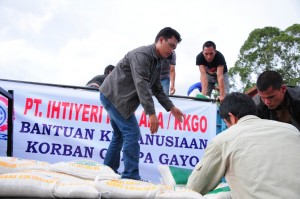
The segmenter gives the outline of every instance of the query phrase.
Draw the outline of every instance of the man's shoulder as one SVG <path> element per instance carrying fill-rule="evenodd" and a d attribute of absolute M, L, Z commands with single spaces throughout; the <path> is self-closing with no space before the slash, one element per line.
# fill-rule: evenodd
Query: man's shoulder
<path fill-rule="evenodd" d="M 149 49 L 150 46 L 153 46 L 151 45 L 142 45 L 144 46 L 140 46 L 133 49 L 132 51 L 144 51 L 148 49 Z"/>
<path fill-rule="evenodd" d="M 225 57 L 224 56 L 221 52 L 216 50 L 215 60 L 216 59 L 220 61 L 225 61 Z"/>
<path fill-rule="evenodd" d="M 98 83 L 96 84 L 102 83 L 104 79 L 105 79 L 107 75 L 97 75 L 93 77 L 87 84 L 87 85 L 91 83 Z"/>
<path fill-rule="evenodd" d="M 260 94 L 257 94 L 253 97 L 252 98 L 256 106 L 258 113 L 257 113 L 260 118 L 265 118 L 265 119 L 270 117 L 270 110 L 262 101 L 259 95 Z"/>
<path fill-rule="evenodd" d="M 261 104 L 261 100 L 259 94 L 256 94 L 256 95 L 252 97 L 252 98 L 256 105 L 257 105 Z"/>
<path fill-rule="evenodd" d="M 198 53 L 196 57 L 199 58 L 204 58 L 204 56 L 202 52 L 201 52 L 199 53 Z"/>
<path fill-rule="evenodd" d="M 220 133 L 218 134 L 212 139 L 211 144 L 213 146 L 219 148 L 223 148 L 221 147 L 230 143 L 239 135 L 239 131 L 235 129 L 235 125 L 234 125 L 231 127 L 226 129 Z"/>
<path fill-rule="evenodd" d="M 248 126 L 245 126 L 245 122 L 247 122 L 250 120 L 254 121 L 258 121 L 262 120 L 258 117 L 253 115 L 248 115 L 239 119 L 238 123 L 226 129 L 220 133 L 213 139 L 214 141 L 215 142 L 220 144 L 221 143 L 229 142 L 233 140 L 241 134 L 241 133 L 249 128 Z"/>
<path fill-rule="evenodd" d="M 223 56 L 224 58 L 224 56 L 220 51 L 216 50 L 216 55 L 221 56 Z"/>
<path fill-rule="evenodd" d="M 207 64 L 207 62 L 202 52 L 200 52 L 196 57 L 196 65 L 203 65 Z"/>
<path fill-rule="evenodd" d="M 101 80 L 106 78 L 108 76 L 105 74 L 101 75 L 98 75 L 93 78 L 95 80 Z"/>
<path fill-rule="evenodd" d="M 287 89 L 287 91 L 290 97 L 294 100 L 300 101 L 300 87 L 298 86 L 288 86 Z"/>
<path fill-rule="evenodd" d="M 147 45 L 138 47 L 128 52 L 128 54 L 143 53 L 148 54 L 153 56 L 154 54 L 156 57 L 155 50 L 155 44 L 150 44 L 152 45 Z"/>
<path fill-rule="evenodd" d="M 214 142 L 219 143 L 217 144 L 222 144 L 234 141 L 235 140 L 239 137 L 243 136 L 247 134 L 247 132 L 250 132 L 261 126 L 289 126 L 285 124 L 281 125 L 282 124 L 278 122 L 273 120 L 262 119 L 259 117 L 255 115 L 248 115 L 239 119 L 238 123 L 228 128 L 219 134 L 214 138 Z"/>

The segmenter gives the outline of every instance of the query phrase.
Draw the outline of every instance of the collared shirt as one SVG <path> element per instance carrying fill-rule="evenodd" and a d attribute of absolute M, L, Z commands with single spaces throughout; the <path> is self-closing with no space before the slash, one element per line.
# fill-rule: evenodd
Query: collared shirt
<path fill-rule="evenodd" d="M 164 92 L 160 80 L 160 73 L 161 69 L 160 62 L 161 59 L 156 56 L 155 44 L 147 46 L 143 46 L 128 52 L 122 60 L 118 63 L 116 67 L 105 80 L 99 89 L 101 93 L 109 99 L 110 101 L 124 118 L 127 118 L 134 113 L 137 108 L 141 104 L 147 115 L 155 114 L 154 102 L 149 88 L 150 88 L 153 94 L 158 100 L 161 105 L 168 111 L 174 106 L 171 101 Z"/>
<path fill-rule="evenodd" d="M 215 137 L 206 149 L 204 156 L 194 169 L 188 180 L 187 187 L 204 194 L 213 189 L 218 185 L 223 175 L 230 186 L 232 198 L 245 198 L 280 199 L 284 198 L 295 199 L 300 197 L 300 171 L 299 167 L 300 163 L 300 132 L 293 126 L 289 124 L 270 120 L 261 119 L 255 116 L 248 115 L 242 118 L 234 125 Z"/>

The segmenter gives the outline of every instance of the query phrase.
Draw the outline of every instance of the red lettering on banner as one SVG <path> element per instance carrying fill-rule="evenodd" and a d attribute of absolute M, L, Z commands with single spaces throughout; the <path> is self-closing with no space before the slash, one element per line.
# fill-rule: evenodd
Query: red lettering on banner
<path fill-rule="evenodd" d="M 33 107 L 34 109 L 34 116 L 42 117 L 40 116 L 42 116 L 42 112 L 39 112 L 39 106 L 42 102 L 42 99 L 38 99 L 26 98 L 25 106 L 24 115 L 27 115 L 28 110 L 32 109 Z"/>
<path fill-rule="evenodd" d="M 71 106 L 69 110 L 69 120 L 73 119 L 72 118 L 72 116 L 73 110 L 72 112 L 73 108 L 73 103 L 71 103 Z"/>
<path fill-rule="evenodd" d="M 201 116 L 201 117 L 197 115 L 186 115 L 185 113 L 183 121 L 181 124 L 178 120 L 175 119 L 174 128 L 175 130 L 186 131 L 199 132 L 205 133 L 207 130 L 208 122 L 206 117 L 205 116 Z"/>
<path fill-rule="evenodd" d="M 180 122 L 176 119 L 175 118 L 174 128 L 175 130 L 179 130 L 182 131 L 182 123 Z"/>
<path fill-rule="evenodd" d="M 144 111 L 143 111 L 141 115 L 139 126 L 150 127 L 150 122 L 148 125 L 147 121 L 147 117 Z"/>
<path fill-rule="evenodd" d="M 86 104 L 79 104 L 75 103 L 65 102 L 52 101 L 50 100 L 47 105 L 47 112 L 46 117 L 49 118 L 53 118 L 65 120 L 73 120 L 87 122 L 93 122 L 100 123 L 102 122 L 103 112 L 103 106 L 98 106 Z M 32 105 L 30 100 L 29 100 L 26 106 L 29 110 Z M 106 122 L 109 123 L 109 118 L 107 118 Z"/>
<path fill-rule="evenodd" d="M 200 119 L 200 129 L 202 133 L 205 133 L 207 130 L 208 122 L 206 117 L 204 116 L 203 115 Z"/>
<path fill-rule="evenodd" d="M 163 116 L 162 112 L 159 112 L 158 117 L 159 122 L 159 126 L 161 129 L 165 129 L 164 128 Z"/>
<path fill-rule="evenodd" d="M 190 124 L 189 120 L 190 120 L 191 115 L 185 115 L 183 119 L 183 128 L 186 132 L 187 129 L 187 131 L 191 131 Z"/>
<path fill-rule="evenodd" d="M 26 115 L 28 110 L 32 108 L 33 106 L 33 99 L 31 98 L 26 98 L 25 106 L 24 115 Z"/>
<path fill-rule="evenodd" d="M 103 109 L 102 105 L 100 108 L 97 106 L 92 106 L 91 110 L 90 121 L 94 121 L 98 123 L 101 123 L 102 121 L 102 115 Z"/>
<path fill-rule="evenodd" d="M 75 104 L 75 119 L 77 122 L 79 118 L 79 114 L 82 107 L 82 104 L 78 105 L 79 104 Z"/>
<path fill-rule="evenodd" d="M 67 110 L 69 107 L 70 103 L 68 102 L 62 102 L 61 104 L 63 108 L 63 110 L 62 119 L 66 119 L 66 114 Z"/>
<path fill-rule="evenodd" d="M 47 107 L 47 116 L 45 117 L 49 118 L 50 116 L 51 102 L 52 101 L 49 101 Z"/>
<path fill-rule="evenodd" d="M 193 132 L 197 132 L 198 128 L 198 124 L 197 119 L 198 121 L 198 116 L 197 115 L 193 115 L 192 118 L 192 122 L 191 120 L 192 126 L 192 130 Z"/>
<path fill-rule="evenodd" d="M 110 123 L 110 119 L 108 115 L 107 114 L 106 123 L 109 124 Z"/>
<path fill-rule="evenodd" d="M 50 118 L 54 118 L 54 114 L 56 114 L 56 119 L 59 119 L 60 108 L 61 102 L 58 102 L 56 106 L 56 101 L 53 101 L 52 107 L 51 116 Z"/>
<path fill-rule="evenodd" d="M 82 121 L 89 121 L 89 119 L 87 115 L 89 115 L 89 111 L 90 105 L 85 104 L 83 107 L 82 117 Z"/>

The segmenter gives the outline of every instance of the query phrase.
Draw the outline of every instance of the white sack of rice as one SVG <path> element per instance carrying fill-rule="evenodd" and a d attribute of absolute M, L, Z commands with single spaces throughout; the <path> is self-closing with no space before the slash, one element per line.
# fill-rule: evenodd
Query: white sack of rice
<path fill-rule="evenodd" d="M 66 162 L 61 162 L 55 163 L 50 165 L 49 169 L 52 171 L 64 173 L 72 175 L 81 178 L 85 179 L 94 180 L 96 179 L 96 177 L 101 180 L 104 179 L 116 179 L 120 178 L 120 175 L 116 174 L 111 168 L 98 162 L 92 160 L 86 159 L 81 159 L 79 160 L 72 161 Z"/>
<path fill-rule="evenodd" d="M 44 170 L 48 170 L 50 163 L 46 162 L 28 159 L 19 158 L 15 157 L 6 157 L 0 156 L 0 174 L 2 174 L 20 171 L 22 170 L 35 169 Z"/>
<path fill-rule="evenodd" d="M 101 180 L 96 182 L 95 181 L 97 190 L 101 193 L 101 197 L 104 198 L 123 198 L 121 199 L 130 198 L 136 198 L 140 199 L 147 198 L 147 199 L 151 198 L 153 199 L 158 192 L 160 188 L 160 185 L 156 185 L 152 183 L 137 180 L 127 179 L 118 179 L 116 180 Z"/>
<path fill-rule="evenodd" d="M 41 197 L 50 198 L 54 197 L 53 192 L 56 182 L 57 183 L 58 179 L 49 175 L 45 173 L 34 172 L 34 170 L 25 171 L 21 171 L 13 173 L 7 173 L 0 175 L 0 196 L 13 197 Z"/>
<path fill-rule="evenodd" d="M 74 176 L 69 175 L 61 173 L 53 172 L 52 172 L 48 174 L 59 179 L 56 184 L 54 188 L 53 194 L 55 197 L 62 198 L 100 198 L 100 195 L 96 188 L 94 184 L 94 181 L 81 179 Z"/>
<path fill-rule="evenodd" d="M 50 198 L 54 197 L 65 198 L 99 198 L 99 193 L 95 187 L 93 181 L 84 180 L 76 177 L 65 174 L 55 172 L 38 170 L 25 170 L 19 172 L 13 173 L 9 173 L 0 175 L 0 196 L 15 197 L 46 197 Z"/>

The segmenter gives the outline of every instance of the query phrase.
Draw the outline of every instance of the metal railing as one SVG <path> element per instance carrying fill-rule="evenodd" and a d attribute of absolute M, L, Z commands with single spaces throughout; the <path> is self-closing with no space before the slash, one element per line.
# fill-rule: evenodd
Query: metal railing
<path fill-rule="evenodd" d="M 7 131 L 7 156 L 12 157 L 13 155 L 13 109 L 14 105 L 13 92 L 12 90 L 8 90 L 8 92 L 2 88 L 0 86 L 0 94 L 8 99 L 8 108 L 7 128 L 8 126 Z"/>
<path fill-rule="evenodd" d="M 0 79 L 0 81 L 12 82 L 21 83 L 32 84 L 37 85 L 52 86 L 65 88 L 80 89 L 95 91 L 100 91 L 96 88 L 94 88 L 83 86 L 65 85 L 59 84 L 48 83 L 32 82 L 26 81 L 14 80 L 4 79 Z M 215 103 L 218 102 L 216 99 L 210 98 L 207 99 L 203 98 L 192 97 L 188 96 L 174 95 L 168 95 L 168 97 L 173 98 L 194 99 L 193 100 L 209 102 Z"/>

